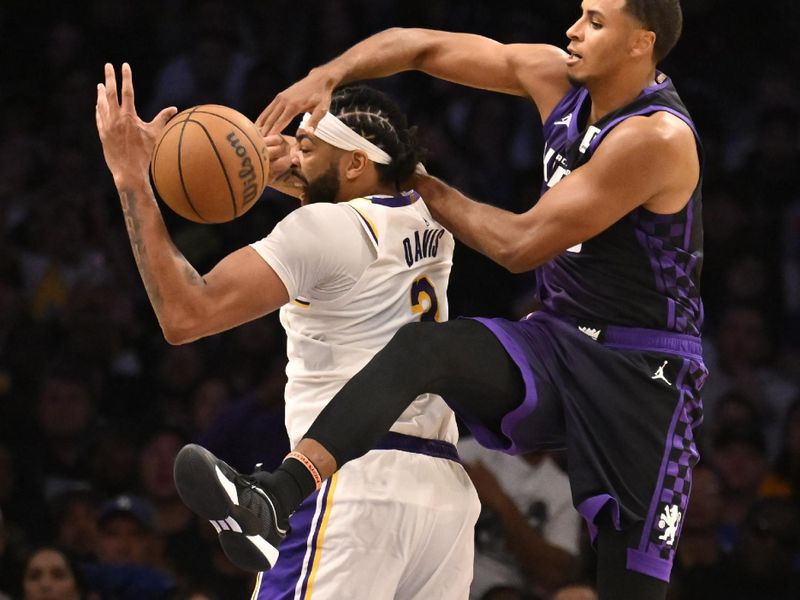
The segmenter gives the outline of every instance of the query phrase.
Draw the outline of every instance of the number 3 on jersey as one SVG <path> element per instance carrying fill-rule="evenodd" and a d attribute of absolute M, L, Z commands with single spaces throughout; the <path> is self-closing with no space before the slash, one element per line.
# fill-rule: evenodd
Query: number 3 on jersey
<path fill-rule="evenodd" d="M 430 280 L 425 276 L 421 276 L 411 285 L 410 294 L 411 310 L 413 314 L 420 315 L 420 321 L 439 321 L 439 304 L 435 288 Z"/>

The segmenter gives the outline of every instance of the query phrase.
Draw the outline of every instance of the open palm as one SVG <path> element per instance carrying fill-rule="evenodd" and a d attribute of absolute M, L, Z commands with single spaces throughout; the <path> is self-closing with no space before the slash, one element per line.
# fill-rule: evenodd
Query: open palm
<path fill-rule="evenodd" d="M 146 178 L 150 159 L 156 140 L 166 124 L 178 112 L 175 107 L 164 108 L 151 122 L 144 122 L 136 113 L 131 67 L 126 63 L 122 64 L 121 101 L 118 97 L 115 69 L 111 64 L 107 63 L 104 68 L 105 82 L 97 85 L 96 123 L 106 162 L 116 181 Z"/>

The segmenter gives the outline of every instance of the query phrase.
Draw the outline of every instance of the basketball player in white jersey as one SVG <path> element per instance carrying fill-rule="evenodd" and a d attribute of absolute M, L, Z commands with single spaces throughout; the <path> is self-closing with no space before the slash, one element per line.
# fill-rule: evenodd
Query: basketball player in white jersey
<path fill-rule="evenodd" d="M 454 243 L 450 234 L 432 216 L 416 191 L 399 191 L 419 160 L 419 150 L 402 112 L 384 95 L 367 87 L 347 88 L 335 94 L 329 111 L 311 135 L 301 125 L 295 142 L 281 138 L 270 146 L 272 184 L 287 191 L 299 190 L 302 206 L 277 225 L 267 237 L 229 255 L 202 278 L 175 248 L 165 228 L 146 173 L 154 140 L 174 110 L 166 109 L 149 124 L 136 118 L 130 68 L 122 65 L 122 102 L 118 102 L 114 69 L 106 64 L 105 83 L 98 86 L 97 124 L 106 160 L 118 188 L 137 265 L 167 341 L 181 344 L 225 330 L 278 309 L 288 337 L 286 426 L 295 445 L 331 397 L 386 344 L 400 326 L 416 320 L 447 320 L 446 292 Z M 321 485 L 275 534 L 284 538 L 279 555 L 258 536 L 261 515 L 247 510 L 262 473 L 243 476 L 199 446 L 186 446 L 176 459 L 176 479 L 180 493 L 194 511 L 213 523 L 227 556 L 245 570 L 270 570 L 259 577 L 253 597 L 263 600 L 313 599 L 464 599 L 468 594 L 473 562 L 473 529 L 480 502 L 452 446 L 458 437 L 453 415 L 438 395 L 419 396 L 374 449 Z M 308 472 L 298 456 L 297 469 Z"/>

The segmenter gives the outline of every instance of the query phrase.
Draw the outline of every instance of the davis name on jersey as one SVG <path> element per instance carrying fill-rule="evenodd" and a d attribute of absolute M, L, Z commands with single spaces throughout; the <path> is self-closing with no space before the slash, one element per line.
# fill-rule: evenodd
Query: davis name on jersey
<path fill-rule="evenodd" d="M 378 196 L 358 199 L 320 209 L 310 205 L 299 209 L 306 212 L 339 210 L 348 212 L 347 226 L 328 231 L 308 230 L 307 235 L 316 234 L 325 236 L 325 246 L 335 253 L 345 236 L 356 236 L 372 248 L 372 259 L 349 290 L 334 299 L 300 297 L 285 305 L 280 312 L 280 318 L 287 334 L 287 352 L 286 423 L 291 443 L 295 445 L 333 395 L 375 355 L 403 325 L 420 320 L 447 320 L 448 308 L 446 296 L 454 246 L 453 237 L 433 218 L 424 202 L 415 191 L 395 197 Z M 452 412 L 438 396 L 426 394 L 418 398 L 401 416 L 391 429 L 396 432 L 427 438 L 456 442 L 457 432 Z"/>

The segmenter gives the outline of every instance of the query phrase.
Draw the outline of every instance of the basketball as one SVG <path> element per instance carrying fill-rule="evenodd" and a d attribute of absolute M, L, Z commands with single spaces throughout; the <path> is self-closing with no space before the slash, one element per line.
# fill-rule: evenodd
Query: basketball
<path fill-rule="evenodd" d="M 269 162 L 266 147 L 258 129 L 246 116 L 226 106 L 209 104 L 196 106 L 179 113 L 168 122 L 156 142 L 150 164 L 151 177 L 157 194 L 172 210 L 185 219 L 200 223 L 224 223 L 239 217 L 251 208 L 262 194 L 268 180 Z"/>

